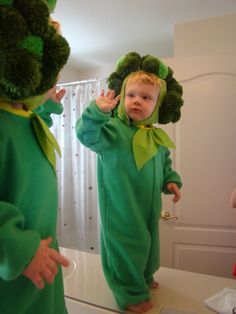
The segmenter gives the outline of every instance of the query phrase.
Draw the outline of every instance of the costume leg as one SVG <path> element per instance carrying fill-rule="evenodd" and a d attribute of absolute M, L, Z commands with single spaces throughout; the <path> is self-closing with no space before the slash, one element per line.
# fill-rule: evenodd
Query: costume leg
<path fill-rule="evenodd" d="M 148 242 L 145 248 L 140 249 L 140 243 L 136 248 L 129 244 L 126 240 L 122 243 L 113 239 L 111 234 L 109 234 L 109 239 L 105 238 L 101 234 L 101 251 L 102 263 L 104 274 L 118 305 L 121 309 L 125 309 L 128 304 L 136 304 L 149 299 L 149 288 L 146 282 L 143 272 L 145 267 L 149 249 L 150 249 L 150 236 L 147 240 Z"/>
<path fill-rule="evenodd" d="M 153 218 L 155 219 L 152 219 L 150 225 L 151 245 L 149 254 L 148 258 L 144 272 L 145 279 L 148 286 L 149 288 L 153 282 L 153 274 L 157 271 L 160 266 L 159 246 L 159 223 L 158 219 Z"/>

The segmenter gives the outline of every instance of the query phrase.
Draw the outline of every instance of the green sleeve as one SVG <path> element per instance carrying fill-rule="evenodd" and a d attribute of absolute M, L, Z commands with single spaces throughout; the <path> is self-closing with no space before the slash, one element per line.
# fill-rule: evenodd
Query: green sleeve
<path fill-rule="evenodd" d="M 0 278 L 1 278 L 7 281 L 12 280 L 19 276 L 23 271 L 34 255 L 38 248 L 40 243 L 40 236 L 37 232 L 30 230 L 24 230 L 24 218 L 22 214 L 18 208 L 9 203 L 4 202 L 0 202 Z"/>
<path fill-rule="evenodd" d="M 35 109 L 33 111 L 39 115 L 45 122 L 48 126 L 49 127 L 51 127 L 53 125 L 53 121 L 51 115 L 52 114 L 61 114 L 63 111 L 63 107 L 61 103 L 58 103 L 54 101 L 51 99 L 50 99 L 46 101 L 46 102 Z"/>
<path fill-rule="evenodd" d="M 77 136 L 80 142 L 85 146 L 98 153 L 104 151 L 110 146 L 116 135 L 112 129 L 109 124 L 111 117 L 111 113 L 105 113 L 100 110 L 97 105 L 95 101 L 92 101 L 84 111 L 81 117 L 76 124 L 76 130 Z"/>
<path fill-rule="evenodd" d="M 170 152 L 167 148 L 165 153 L 164 170 L 163 168 L 164 176 L 164 180 L 163 189 L 163 193 L 167 194 L 171 194 L 173 193 L 168 190 L 167 189 L 167 184 L 170 183 L 175 183 L 179 188 L 179 190 L 182 186 L 182 182 L 180 177 L 177 172 L 173 171 L 172 168 L 172 161 L 170 157 Z"/>

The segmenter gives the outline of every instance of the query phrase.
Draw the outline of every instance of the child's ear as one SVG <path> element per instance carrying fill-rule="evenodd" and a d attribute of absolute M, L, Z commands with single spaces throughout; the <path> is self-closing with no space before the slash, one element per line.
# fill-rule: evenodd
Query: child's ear
<path fill-rule="evenodd" d="M 51 20 L 51 23 L 56 30 L 58 34 L 61 34 L 61 26 L 59 22 L 54 20 Z"/>

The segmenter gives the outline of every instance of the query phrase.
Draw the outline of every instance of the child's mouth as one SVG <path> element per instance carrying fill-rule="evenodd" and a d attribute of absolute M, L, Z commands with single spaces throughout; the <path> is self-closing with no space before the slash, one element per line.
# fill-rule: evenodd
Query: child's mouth
<path fill-rule="evenodd" d="M 131 111 L 137 113 L 141 112 L 141 110 L 137 108 L 132 108 Z"/>

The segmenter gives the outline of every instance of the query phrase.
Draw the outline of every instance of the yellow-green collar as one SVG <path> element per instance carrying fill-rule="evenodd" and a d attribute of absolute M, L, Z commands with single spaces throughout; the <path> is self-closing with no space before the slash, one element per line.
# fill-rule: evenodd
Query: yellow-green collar
<path fill-rule="evenodd" d="M 159 146 L 164 146 L 170 148 L 175 148 L 174 144 L 165 131 L 160 128 L 157 128 L 153 126 L 137 125 L 138 129 L 133 137 L 133 149 L 134 157 L 138 171 L 142 168 L 145 163 L 155 156 L 158 151 Z"/>
<path fill-rule="evenodd" d="M 12 107 L 11 103 L 9 102 L 0 101 L 0 109 L 2 109 L 13 114 L 21 116 L 30 118 L 30 117 L 32 113 L 32 111 L 30 110 L 27 111 L 23 109 L 20 109 Z"/>
<path fill-rule="evenodd" d="M 37 138 L 41 147 L 41 148 L 49 162 L 50 162 L 55 172 L 56 170 L 56 162 L 55 149 L 59 155 L 60 157 L 61 155 L 60 149 L 57 142 L 55 138 L 48 128 L 48 127 L 45 122 L 41 119 L 39 115 L 34 112 L 30 110 L 27 111 L 23 109 L 17 109 L 13 107 L 12 106 L 10 102 L 8 102 L 0 101 L 0 109 L 2 109 L 13 114 L 24 117 L 29 118 L 32 120 L 32 124 Z"/>

